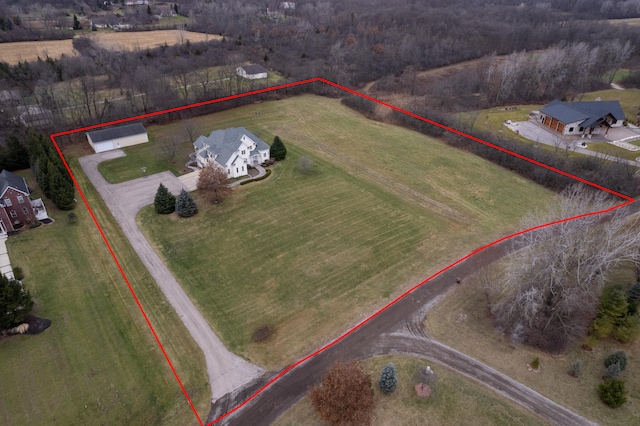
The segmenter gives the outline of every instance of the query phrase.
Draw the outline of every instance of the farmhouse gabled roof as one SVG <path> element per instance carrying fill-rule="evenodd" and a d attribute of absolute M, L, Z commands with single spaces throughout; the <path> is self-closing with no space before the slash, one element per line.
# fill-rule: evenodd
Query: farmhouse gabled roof
<path fill-rule="evenodd" d="M 242 68 L 247 74 L 252 75 L 258 74 L 265 73 L 268 71 L 261 66 L 257 64 L 250 64 L 252 65 L 248 65 L 242 66 Z"/>
<path fill-rule="evenodd" d="M 565 102 L 558 100 L 554 100 L 542 109 L 541 112 L 560 121 L 565 124 L 579 122 L 581 127 L 588 127 L 597 124 L 610 114 L 617 120 L 624 120 L 626 118 L 618 101 L 569 102 Z"/>
<path fill-rule="evenodd" d="M 24 193 L 25 195 L 29 195 L 29 191 L 25 179 L 21 177 L 6 170 L 3 170 L 0 174 L 0 196 L 3 196 L 8 188 L 12 188 L 19 191 Z"/>
<path fill-rule="evenodd" d="M 87 133 L 91 138 L 94 143 L 101 142 L 109 140 L 122 138 L 135 135 L 147 133 L 142 123 L 138 122 L 121 126 L 107 128 L 102 130 L 92 131 Z"/>
<path fill-rule="evenodd" d="M 270 149 L 268 145 L 254 134 L 243 127 L 211 131 L 210 137 L 201 136 L 193 143 L 194 147 L 201 152 L 198 154 L 205 159 L 209 152 L 218 164 L 222 165 L 226 165 L 241 145 L 241 139 L 243 135 L 247 136 L 257 144 L 255 150 L 261 151 Z"/>

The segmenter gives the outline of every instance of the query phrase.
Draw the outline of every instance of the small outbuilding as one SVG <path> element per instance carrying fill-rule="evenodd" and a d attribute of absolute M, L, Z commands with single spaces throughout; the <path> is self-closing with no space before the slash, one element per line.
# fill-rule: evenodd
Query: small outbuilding
<path fill-rule="evenodd" d="M 122 148 L 139 144 L 146 143 L 149 141 L 147 132 L 141 122 L 121 126 L 111 127 L 105 129 L 87 132 L 87 138 L 89 143 L 96 153 Z"/>
<path fill-rule="evenodd" d="M 253 80 L 258 79 L 267 78 L 267 71 L 261 66 L 257 64 L 253 64 L 251 65 L 247 65 L 236 68 L 236 74 L 244 78 Z"/>

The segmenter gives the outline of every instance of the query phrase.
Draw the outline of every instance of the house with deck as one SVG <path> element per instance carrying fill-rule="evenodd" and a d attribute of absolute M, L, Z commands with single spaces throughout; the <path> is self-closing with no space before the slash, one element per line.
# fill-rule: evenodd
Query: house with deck
<path fill-rule="evenodd" d="M 555 100 L 542 108 L 538 117 L 539 122 L 551 130 L 563 135 L 580 135 L 589 137 L 593 134 L 606 134 L 609 128 L 614 127 L 621 127 L 626 118 L 618 101 L 567 102 Z"/>
<path fill-rule="evenodd" d="M 270 159 L 269 145 L 243 127 L 211 131 L 210 136 L 201 136 L 193 143 L 196 162 L 200 168 L 208 166 L 219 167 L 227 173 L 228 178 L 234 178 L 248 175 L 248 167 L 259 165 Z"/>
<path fill-rule="evenodd" d="M 25 179 L 4 169 L 0 174 L 0 235 L 6 236 L 8 232 L 13 232 L 25 226 L 47 218 L 47 212 L 42 199 L 30 200 L 30 192 L 26 183 Z"/>

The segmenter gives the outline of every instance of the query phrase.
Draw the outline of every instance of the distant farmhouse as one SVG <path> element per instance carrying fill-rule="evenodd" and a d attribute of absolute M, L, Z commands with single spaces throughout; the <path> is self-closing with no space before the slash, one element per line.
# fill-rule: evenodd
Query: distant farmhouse
<path fill-rule="evenodd" d="M 212 131 L 208 137 L 200 136 L 194 143 L 196 162 L 201 168 L 210 165 L 223 169 L 229 178 L 233 178 L 248 175 L 248 166 L 257 166 L 270 159 L 269 151 L 271 147 L 244 127 Z"/>
<path fill-rule="evenodd" d="M 140 122 L 136 123 L 99 130 L 87 132 L 87 138 L 89 143 L 96 153 L 122 148 L 148 142 L 149 141 L 147 131 Z"/>
<path fill-rule="evenodd" d="M 542 124 L 563 135 L 585 135 L 600 134 L 603 128 L 605 135 L 609 127 L 621 127 L 626 118 L 618 101 L 569 102 L 564 102 L 559 100 L 555 100 L 540 110 L 539 120 Z"/>
<path fill-rule="evenodd" d="M 33 200 L 29 199 L 30 192 L 24 178 L 5 170 L 0 173 L 0 236 L 6 236 L 8 232 L 15 231 L 26 225 L 34 223 L 38 220 L 42 220 L 48 217 L 47 212 L 41 199 Z"/>
<path fill-rule="evenodd" d="M 267 78 L 267 72 L 262 66 L 255 64 L 249 65 L 238 67 L 236 70 L 236 74 L 247 79 L 258 79 Z"/>

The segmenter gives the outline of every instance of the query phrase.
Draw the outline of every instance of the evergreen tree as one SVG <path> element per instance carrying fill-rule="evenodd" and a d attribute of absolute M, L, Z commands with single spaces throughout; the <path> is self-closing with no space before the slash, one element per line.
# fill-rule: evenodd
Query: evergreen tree
<path fill-rule="evenodd" d="M 630 304 L 633 303 L 637 305 L 640 301 L 640 281 L 631 286 L 628 291 L 628 301 Z"/>
<path fill-rule="evenodd" d="M 72 26 L 73 30 L 78 30 L 82 28 L 78 19 L 75 13 L 74 12 L 73 19 L 73 24 Z"/>
<path fill-rule="evenodd" d="M 168 189 L 161 183 L 159 186 L 154 199 L 154 205 L 156 213 L 161 214 L 169 214 L 175 211 L 176 207 L 176 197 L 170 193 Z"/>
<path fill-rule="evenodd" d="M 176 205 L 175 209 L 178 215 L 182 217 L 190 217 L 194 215 L 198 212 L 197 206 L 195 202 L 188 192 L 183 189 L 178 196 L 176 200 Z"/>
<path fill-rule="evenodd" d="M 617 408 L 626 402 L 626 397 L 627 393 L 624 385 L 624 381 L 616 378 L 612 378 L 605 381 L 599 385 L 598 391 L 600 399 L 607 405 L 612 408 Z"/>
<path fill-rule="evenodd" d="M 270 157 L 278 161 L 284 160 L 286 156 L 287 151 L 285 146 L 279 137 L 275 136 L 272 144 L 270 148 Z"/>
<path fill-rule="evenodd" d="M 397 374 L 396 369 L 393 363 L 388 363 L 383 369 L 378 383 L 381 390 L 385 393 L 391 393 L 395 391 L 398 382 L 396 374 Z"/>
<path fill-rule="evenodd" d="M 0 169 L 5 169 L 10 171 L 29 168 L 29 152 L 16 135 L 9 135 L 7 139 L 7 145 L 2 150 L 0 154 Z"/>
<path fill-rule="evenodd" d="M 626 368 L 628 359 L 626 353 L 623 351 L 617 351 L 607 357 L 604 362 L 605 367 L 608 367 L 614 364 L 619 364 L 621 371 L 624 371 Z"/>
<path fill-rule="evenodd" d="M 74 202 L 75 188 L 57 169 L 53 168 L 54 172 L 49 176 L 50 180 L 50 187 L 51 199 L 60 210 L 72 210 L 76 204 Z"/>
<path fill-rule="evenodd" d="M 22 322 L 29 313 L 33 307 L 33 302 L 29 292 L 24 289 L 21 283 L 13 279 L 9 279 L 0 273 L 0 329 L 5 329 L 17 323 Z"/>
<path fill-rule="evenodd" d="M 573 377 L 577 378 L 581 376 L 582 370 L 582 362 L 578 359 L 577 361 L 573 363 L 568 371 L 568 374 Z"/>
<path fill-rule="evenodd" d="M 603 373 L 604 378 L 608 379 L 613 378 L 617 378 L 622 374 L 622 370 L 620 364 L 618 363 L 614 363 L 605 368 L 604 375 Z"/>

